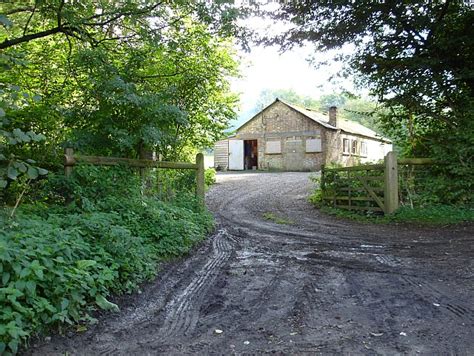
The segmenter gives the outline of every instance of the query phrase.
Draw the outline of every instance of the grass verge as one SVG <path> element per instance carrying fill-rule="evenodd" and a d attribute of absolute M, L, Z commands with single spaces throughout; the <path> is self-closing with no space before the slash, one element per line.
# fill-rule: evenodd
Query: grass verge
<path fill-rule="evenodd" d="M 399 222 L 423 224 L 434 225 L 443 225 L 456 224 L 466 222 L 474 222 L 474 208 L 440 205 L 421 208 L 400 207 L 393 215 L 380 215 L 368 212 L 366 214 L 353 212 L 348 210 L 337 209 L 330 207 L 320 207 L 321 211 L 337 217 L 345 218 L 357 221 L 371 223 L 384 223 Z"/>
<path fill-rule="evenodd" d="M 276 224 L 287 225 L 293 225 L 294 223 L 293 221 L 285 218 L 280 217 L 271 212 L 266 212 L 262 214 L 263 218 L 266 220 L 275 222 Z"/>

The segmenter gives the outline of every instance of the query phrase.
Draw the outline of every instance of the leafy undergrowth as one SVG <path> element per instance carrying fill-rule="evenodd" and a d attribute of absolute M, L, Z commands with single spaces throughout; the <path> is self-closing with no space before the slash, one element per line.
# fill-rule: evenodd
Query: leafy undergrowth
<path fill-rule="evenodd" d="M 330 207 L 320 207 L 321 211 L 336 216 L 369 223 L 383 223 L 398 222 L 439 225 L 454 224 L 465 222 L 474 222 L 474 208 L 440 205 L 421 208 L 400 207 L 393 215 L 381 215 L 368 212 L 364 214 Z"/>
<path fill-rule="evenodd" d="M 209 168 L 205 170 L 205 184 L 207 188 L 208 188 L 214 184 L 216 183 L 216 170 L 213 168 Z"/>
<path fill-rule="evenodd" d="M 56 328 L 62 329 L 68 324 L 80 328 L 92 320 L 90 312 L 97 309 L 118 310 L 117 306 L 106 299 L 113 293 L 127 293 L 137 289 L 139 284 L 156 276 L 158 261 L 187 253 L 195 243 L 203 239 L 213 226 L 212 217 L 189 194 L 172 202 L 164 202 L 152 197 L 143 197 L 140 193 L 139 184 L 121 185 L 119 177 L 113 172 L 107 175 L 89 170 L 82 176 L 78 176 L 68 184 L 71 203 L 67 206 L 56 204 L 37 203 L 22 206 L 13 220 L 5 213 L 0 216 L 0 354 L 16 353 L 20 344 L 30 336 Z M 103 178 L 88 190 L 83 189 L 83 178 L 92 179 L 99 176 Z M 124 195 L 124 188 L 128 189 L 128 194 Z"/>

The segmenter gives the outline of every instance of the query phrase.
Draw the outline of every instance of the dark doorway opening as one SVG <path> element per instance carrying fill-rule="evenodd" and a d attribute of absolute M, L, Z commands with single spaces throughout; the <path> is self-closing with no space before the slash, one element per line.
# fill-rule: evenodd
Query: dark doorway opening
<path fill-rule="evenodd" d="M 257 140 L 244 140 L 244 169 L 249 170 L 256 170 L 258 167 L 258 151 Z"/>

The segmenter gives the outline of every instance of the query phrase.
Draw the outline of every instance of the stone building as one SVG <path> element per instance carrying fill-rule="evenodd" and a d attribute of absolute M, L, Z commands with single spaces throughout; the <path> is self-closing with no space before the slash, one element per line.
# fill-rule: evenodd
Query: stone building
<path fill-rule="evenodd" d="M 331 107 L 327 116 L 318 112 L 296 106 L 277 99 L 253 117 L 236 130 L 236 134 L 216 143 L 214 149 L 214 165 L 217 170 L 244 170 L 249 169 L 295 171 L 315 171 L 320 170 L 322 164 L 339 163 L 345 165 L 350 165 L 381 160 L 392 148 L 391 141 L 382 137 L 372 130 L 355 122 L 344 120 L 337 117 L 337 108 Z"/>

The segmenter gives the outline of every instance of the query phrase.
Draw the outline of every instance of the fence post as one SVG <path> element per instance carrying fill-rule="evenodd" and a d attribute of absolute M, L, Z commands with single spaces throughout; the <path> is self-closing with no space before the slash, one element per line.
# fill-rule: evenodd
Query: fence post
<path fill-rule="evenodd" d="M 325 186 L 325 164 L 322 164 L 321 167 L 321 177 L 320 182 L 321 196 L 322 200 L 324 198 Z M 324 201 L 323 202 L 324 204 Z"/>
<path fill-rule="evenodd" d="M 74 162 L 75 164 L 73 156 L 74 152 L 73 148 L 65 148 L 64 151 L 65 156 L 64 157 L 64 171 L 66 178 L 69 178 L 71 175 L 73 170 Z"/>
<path fill-rule="evenodd" d="M 151 184 L 150 179 L 147 174 L 148 173 L 150 169 L 145 167 L 141 167 L 139 170 L 140 177 L 142 185 L 142 195 L 145 195 L 150 188 L 151 188 Z M 143 145 L 144 144 L 140 144 L 139 155 L 139 159 L 142 160 L 153 160 L 153 152 L 150 150 L 146 150 Z"/>
<path fill-rule="evenodd" d="M 384 213 L 388 214 L 392 213 L 399 208 L 398 181 L 398 175 L 397 156 L 395 152 L 391 151 L 392 152 L 388 152 L 384 159 L 385 163 L 384 180 L 384 205 L 385 209 Z"/>
<path fill-rule="evenodd" d="M 196 164 L 197 168 L 196 175 L 196 196 L 200 201 L 203 205 L 205 201 L 205 174 L 204 161 L 204 157 L 202 153 L 198 153 L 196 156 Z"/>

